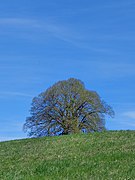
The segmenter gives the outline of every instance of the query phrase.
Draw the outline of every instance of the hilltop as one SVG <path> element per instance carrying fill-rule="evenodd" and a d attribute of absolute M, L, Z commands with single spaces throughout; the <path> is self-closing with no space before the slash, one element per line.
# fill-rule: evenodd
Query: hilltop
<path fill-rule="evenodd" d="M 120 180 L 129 179 L 135 179 L 135 131 L 107 131 L 107 132 L 87 134 L 72 135 L 52 137 L 48 137 L 29 139 L 18 140 L 3 142 L 0 143 L 0 179 L 5 180 L 9 180 L 13 179 L 20 180 L 43 180 L 49 180 L 53 179 L 57 180 L 66 179 L 71 180 L 76 179 L 80 180 L 81 179 L 103 180 L 108 179 L 122 179 Z"/>

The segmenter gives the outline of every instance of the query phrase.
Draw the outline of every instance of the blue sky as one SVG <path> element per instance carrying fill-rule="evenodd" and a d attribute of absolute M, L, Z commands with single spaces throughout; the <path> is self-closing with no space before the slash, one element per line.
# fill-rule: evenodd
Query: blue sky
<path fill-rule="evenodd" d="M 5 0 L 0 2 L 0 141 L 28 137 L 22 132 L 22 127 L 25 122 L 26 117 L 29 116 L 29 111 L 32 98 L 36 96 L 57 81 L 67 79 L 71 77 L 81 79 L 85 84 L 88 89 L 97 91 L 104 100 L 113 107 L 116 114 L 114 119 L 106 119 L 106 127 L 110 130 L 124 130 L 126 129 L 135 130 L 135 22 L 135 0 L 106 0 L 102 1 L 98 0 L 69 0 L 65 1 L 61 0 L 51 0 L 47 1 L 41 0 Z"/>

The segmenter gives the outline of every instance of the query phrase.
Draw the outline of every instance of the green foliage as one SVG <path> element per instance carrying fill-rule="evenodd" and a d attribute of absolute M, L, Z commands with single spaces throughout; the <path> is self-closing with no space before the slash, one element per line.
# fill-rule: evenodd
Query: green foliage
<path fill-rule="evenodd" d="M 114 113 L 111 107 L 101 100 L 99 96 L 96 92 L 92 91 L 86 89 L 83 83 L 79 80 L 72 78 L 64 81 L 60 81 L 55 84 L 37 97 L 33 99 L 31 110 L 31 117 L 26 118 L 26 122 L 24 125 L 24 130 L 28 132 L 29 136 L 35 137 L 46 136 L 50 136 L 68 134 L 73 134 L 81 132 L 86 132 L 100 131 L 105 130 L 105 114 L 113 117 Z"/>
<path fill-rule="evenodd" d="M 81 179 L 86 180 L 90 179 L 95 180 L 104 180 L 108 179 L 117 180 L 115 179 L 121 180 L 128 179 L 132 180 L 135 179 L 135 131 L 115 131 L 113 132 L 97 132 L 89 134 L 80 134 L 65 136 L 46 137 L 5 142 L 0 142 L 0 179 L 3 180 L 40 180 L 62 180 L 67 179 L 72 180 L 76 179 L 79 180 Z"/>

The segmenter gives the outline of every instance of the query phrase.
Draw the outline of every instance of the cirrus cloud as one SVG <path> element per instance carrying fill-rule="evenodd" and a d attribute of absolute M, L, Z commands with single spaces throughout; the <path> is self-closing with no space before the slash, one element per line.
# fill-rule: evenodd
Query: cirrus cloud
<path fill-rule="evenodd" d="M 135 119 L 135 111 L 130 111 L 123 113 L 123 116 L 133 119 Z"/>

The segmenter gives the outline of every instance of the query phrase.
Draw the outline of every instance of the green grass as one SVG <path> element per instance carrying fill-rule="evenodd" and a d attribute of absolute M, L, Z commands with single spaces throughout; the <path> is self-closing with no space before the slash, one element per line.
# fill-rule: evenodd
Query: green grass
<path fill-rule="evenodd" d="M 72 180 L 76 179 L 81 180 L 104 180 L 108 179 L 121 180 L 135 180 L 135 131 L 109 131 L 107 132 L 99 133 L 74 135 L 54 137 L 49 137 L 30 139 L 19 140 L 4 142 L 0 142 L 0 180 L 58 180 Z"/>

